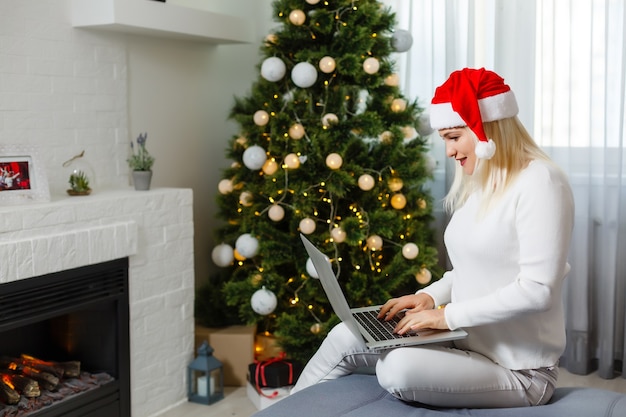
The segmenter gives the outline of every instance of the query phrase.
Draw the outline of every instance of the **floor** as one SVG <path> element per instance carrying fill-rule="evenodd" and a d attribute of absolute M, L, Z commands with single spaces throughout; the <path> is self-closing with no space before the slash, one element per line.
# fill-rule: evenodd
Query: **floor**
<path fill-rule="evenodd" d="M 225 398 L 217 403 L 209 406 L 190 403 L 185 403 L 161 415 L 161 417 L 249 417 L 257 410 L 247 396 L 245 387 L 230 387 L 225 389 Z M 595 374 L 584 376 L 574 375 L 569 373 L 565 370 L 561 369 L 559 377 L 559 386 L 575 386 L 594 387 L 619 392 L 626 394 L 626 379 L 619 376 L 610 380 L 601 379 Z"/>

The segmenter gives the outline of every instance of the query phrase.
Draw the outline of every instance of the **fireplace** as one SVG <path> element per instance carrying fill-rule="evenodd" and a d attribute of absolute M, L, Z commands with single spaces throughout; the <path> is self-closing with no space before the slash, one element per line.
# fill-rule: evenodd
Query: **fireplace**
<path fill-rule="evenodd" d="M 0 285 L 0 355 L 16 357 L 25 354 L 48 360 L 61 361 L 80 361 L 82 370 L 94 374 L 109 374 L 112 380 L 98 387 L 63 399 L 26 414 L 35 417 L 126 417 L 130 415 L 130 377 L 128 257 L 7 283 Z M 3 410 L 8 413 L 10 405 L 0 404 L 0 416 Z"/>

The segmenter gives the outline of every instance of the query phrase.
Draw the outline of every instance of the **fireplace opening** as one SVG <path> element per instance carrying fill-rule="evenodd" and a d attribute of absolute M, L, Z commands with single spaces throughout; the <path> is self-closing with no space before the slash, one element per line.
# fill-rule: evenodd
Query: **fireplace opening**
<path fill-rule="evenodd" d="M 19 403 L 13 405 L 0 402 L 0 416 L 65 417 L 125 417 L 130 415 L 130 372 L 128 274 L 128 258 L 116 260 L 13 282 L 0 285 L 0 358 L 16 358 L 27 355 L 46 361 L 61 362 L 76 362 L 80 364 L 81 376 L 74 378 L 61 378 L 75 385 L 83 378 L 87 378 L 89 387 L 81 386 L 75 390 L 55 389 L 54 395 L 37 404 L 37 397 L 29 399 L 21 398 Z"/>

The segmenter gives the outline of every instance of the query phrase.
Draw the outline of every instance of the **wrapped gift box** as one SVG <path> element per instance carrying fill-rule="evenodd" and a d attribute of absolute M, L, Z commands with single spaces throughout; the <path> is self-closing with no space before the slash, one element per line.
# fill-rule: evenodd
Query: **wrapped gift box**
<path fill-rule="evenodd" d="M 247 382 L 248 366 L 254 359 L 254 347 L 256 330 L 256 326 L 247 326 L 240 325 L 221 328 L 209 328 L 201 326 L 196 326 L 195 333 L 196 351 L 205 339 L 214 350 L 213 355 L 223 364 L 224 380 L 224 386 L 244 386 Z"/>
<path fill-rule="evenodd" d="M 259 411 L 289 396 L 292 386 L 276 388 L 264 388 L 258 389 L 249 382 L 247 384 L 247 395 L 250 400 Z"/>
<path fill-rule="evenodd" d="M 303 369 L 303 367 L 300 363 L 279 357 L 270 359 L 265 361 L 258 361 L 249 365 L 248 370 L 251 384 L 262 388 L 267 387 L 274 388 L 287 386 L 295 384 Z"/>

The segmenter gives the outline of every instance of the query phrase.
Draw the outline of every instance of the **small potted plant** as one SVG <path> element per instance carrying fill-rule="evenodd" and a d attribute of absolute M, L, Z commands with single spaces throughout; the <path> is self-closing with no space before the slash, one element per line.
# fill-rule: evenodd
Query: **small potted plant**
<path fill-rule="evenodd" d="M 86 174 L 82 171 L 79 170 L 72 173 L 69 178 L 69 183 L 71 188 L 67 190 L 67 194 L 75 196 L 84 195 L 88 195 L 91 193 L 91 189 L 89 186 L 89 180 Z"/>
<path fill-rule="evenodd" d="M 147 133 L 140 134 L 136 140 L 136 146 L 131 140 L 131 155 L 127 160 L 132 171 L 133 177 L 133 182 L 136 190 L 148 190 L 150 187 L 150 183 L 152 175 L 152 171 L 151 169 L 155 160 L 153 156 L 151 156 L 146 147 Z"/>

